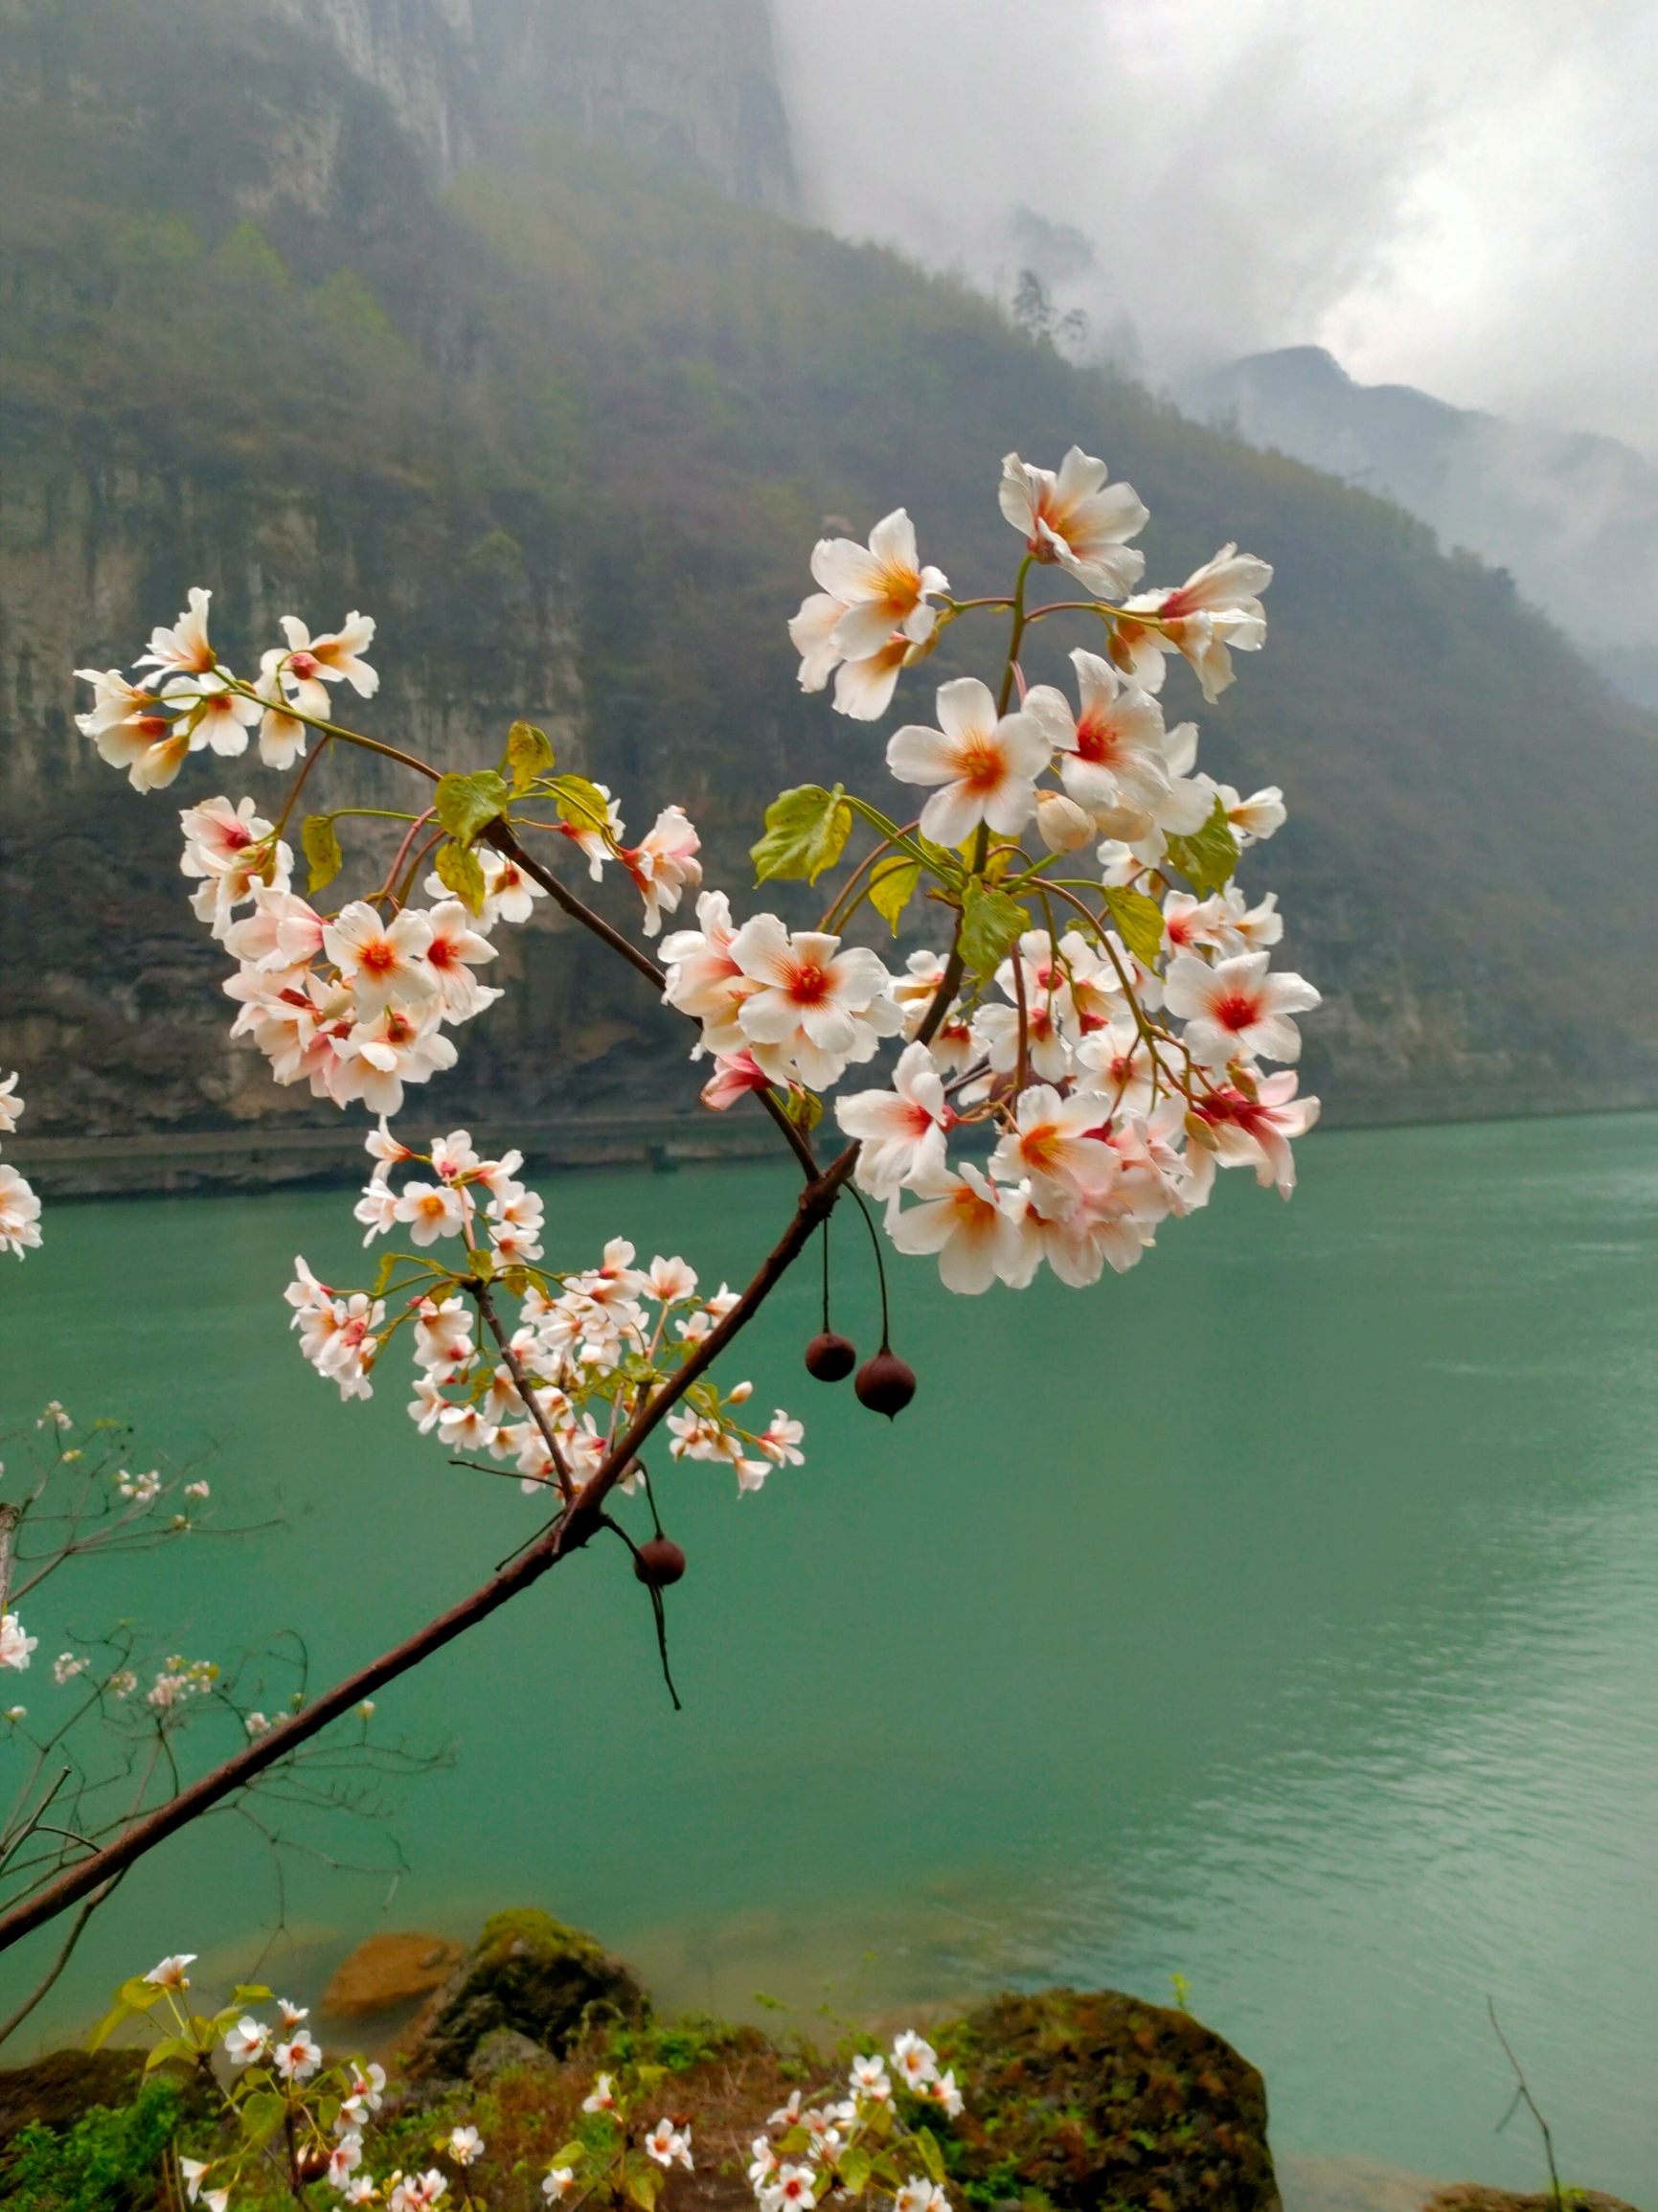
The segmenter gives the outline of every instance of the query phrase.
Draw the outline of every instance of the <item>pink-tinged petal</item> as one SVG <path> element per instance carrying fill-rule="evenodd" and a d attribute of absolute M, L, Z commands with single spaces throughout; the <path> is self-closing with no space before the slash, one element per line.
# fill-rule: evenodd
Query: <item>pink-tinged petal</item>
<path fill-rule="evenodd" d="M 890 706 L 907 649 L 902 640 L 868 659 L 844 662 L 836 675 L 834 708 L 852 718 L 869 722 L 879 719 Z"/>
<path fill-rule="evenodd" d="M 867 548 L 846 537 L 820 540 L 813 550 L 810 562 L 811 574 L 822 589 L 847 602 L 884 596 L 885 584 L 883 566 Z"/>
<path fill-rule="evenodd" d="M 895 627 L 894 612 L 891 602 L 884 597 L 862 601 L 849 607 L 839 620 L 833 633 L 833 649 L 846 658 L 856 660 L 872 657 L 885 646 Z"/>
<path fill-rule="evenodd" d="M 788 934 L 781 921 L 774 915 L 764 913 L 752 917 L 736 934 L 729 948 L 731 958 L 741 971 L 771 987 L 786 987 L 792 978 L 793 969 Z"/>
<path fill-rule="evenodd" d="M 913 523 L 905 509 L 899 508 L 881 519 L 870 534 L 870 552 L 882 566 L 916 572 L 920 566 L 916 535 Z"/>
<path fill-rule="evenodd" d="M 858 1040 L 858 1025 L 852 1014 L 843 1006 L 822 1003 L 800 1010 L 799 1025 L 812 1043 L 825 1052 L 845 1056 L 851 1053 Z"/>
<path fill-rule="evenodd" d="M 921 833 L 940 845 L 952 848 L 964 844 L 984 818 L 981 801 L 967 783 L 958 782 L 946 786 L 929 798 L 923 810 L 920 824 Z"/>
<path fill-rule="evenodd" d="M 947 736 L 959 741 L 985 737 L 996 728 L 997 718 L 994 699 L 988 689 L 979 678 L 965 677 L 949 681 L 940 686 L 937 693 L 937 708 L 941 727 Z"/>
<path fill-rule="evenodd" d="M 887 766 L 897 780 L 916 785 L 934 785 L 954 777 L 959 771 L 958 744 L 940 730 L 921 725 L 903 725 L 889 739 L 886 750 Z"/>
<path fill-rule="evenodd" d="M 1035 810 L 1036 796 L 1034 785 L 1031 778 L 1008 775 L 985 800 L 984 817 L 991 830 L 1004 836 L 1017 836 Z"/>

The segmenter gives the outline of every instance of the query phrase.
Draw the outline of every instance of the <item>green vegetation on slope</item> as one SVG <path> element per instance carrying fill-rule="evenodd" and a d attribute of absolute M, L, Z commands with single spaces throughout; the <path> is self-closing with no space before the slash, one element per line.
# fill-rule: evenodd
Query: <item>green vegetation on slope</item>
<path fill-rule="evenodd" d="M 523 711 L 621 793 L 633 826 L 670 796 L 685 802 L 735 889 L 766 796 L 806 776 L 874 784 L 885 736 L 799 696 L 784 630 L 825 516 L 867 526 L 902 502 L 960 590 L 996 586 L 1015 548 L 993 501 L 997 463 L 1010 446 L 1050 463 L 1074 440 L 1103 455 L 1147 500 L 1149 577 L 1175 582 L 1229 536 L 1276 562 L 1268 649 L 1213 711 L 1177 672 L 1170 695 L 1204 723 L 1206 766 L 1241 786 L 1282 782 L 1292 821 L 1245 878 L 1282 889 L 1292 954 L 1333 1002 L 1307 1029 L 1308 1079 L 1356 1112 L 1417 1111 L 1456 1092 L 1517 1105 L 1658 1089 L 1658 872 L 1651 868 L 1658 753 L 1653 722 L 1614 701 L 1499 573 L 1442 557 L 1403 513 L 1294 465 L 1229 444 L 1006 329 L 988 303 L 887 256 L 784 224 L 575 141 L 504 145 L 439 199 L 378 99 L 253 9 L 70 0 L 7 25 L 5 474 L 7 479 L 5 975 L 11 1058 L 65 1062 L 42 1083 L 37 1129 L 213 1121 L 276 1105 L 224 1042 L 217 960 L 183 906 L 169 803 L 134 800 L 72 732 L 67 668 L 122 658 L 205 577 L 226 645 L 244 655 L 290 605 L 322 622 L 357 604 L 378 616 L 388 686 L 372 714 L 458 762 Z M 661 1016 L 548 929 L 514 947 L 520 984 L 469 1036 L 447 1098 L 532 1114 L 622 1088 Z M 890 718 L 926 716 L 932 680 L 971 665 L 965 624 Z M 691 1088 L 670 1059 L 647 1078 L 676 1102 Z M 117 851 L 123 887 L 87 893 Z"/>

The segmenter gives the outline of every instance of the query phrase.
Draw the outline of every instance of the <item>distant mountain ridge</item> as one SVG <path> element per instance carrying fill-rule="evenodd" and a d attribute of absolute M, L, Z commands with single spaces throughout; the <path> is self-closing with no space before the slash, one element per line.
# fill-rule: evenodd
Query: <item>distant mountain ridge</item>
<path fill-rule="evenodd" d="M 176 809 L 221 786 L 205 757 L 165 796 L 140 801 L 77 733 L 74 668 L 125 663 L 194 582 L 213 587 L 215 641 L 245 667 L 289 610 L 325 624 L 355 605 L 376 615 L 384 686 L 364 716 L 448 767 L 493 759 L 515 714 L 543 725 L 565 763 L 612 785 L 635 833 L 668 799 L 685 803 L 705 839 L 709 878 L 752 901 L 751 847 L 768 796 L 807 779 L 880 789 L 885 727 L 852 724 L 800 691 L 785 631 L 826 516 L 868 526 L 901 502 L 965 595 L 1003 586 L 1014 546 L 994 499 L 1004 451 L 1051 462 L 1075 439 L 1135 485 L 1154 513 L 1144 542 L 1153 577 L 1176 582 L 1232 536 L 1275 564 L 1269 645 L 1213 711 L 1174 670 L 1170 698 L 1202 721 L 1205 766 L 1241 788 L 1283 784 L 1291 821 L 1245 868 L 1246 887 L 1282 893 L 1285 953 L 1327 995 L 1306 1029 L 1305 1081 L 1344 1119 L 1374 1121 L 1658 1102 L 1658 722 L 1611 696 L 1498 572 L 1436 552 L 1429 531 L 1394 506 L 1191 423 L 1121 378 L 1072 364 L 965 288 L 736 200 L 671 144 L 531 126 L 501 97 L 492 142 L 436 136 L 410 44 L 342 67 L 339 38 L 363 18 L 326 0 L 310 29 L 254 0 L 9 0 L 0 20 L 0 1065 L 25 1068 L 32 1139 L 142 1154 L 240 1131 L 244 1159 L 355 1144 L 354 1129 L 228 1041 L 223 956 L 192 919 L 178 869 Z M 501 937 L 502 1003 L 466 1030 L 458 1070 L 410 1100 L 419 1126 L 607 1131 L 736 1129 L 700 1111 L 678 1027 L 627 972 L 613 976 L 556 916 Z M 377 764 L 325 763 L 307 789 L 320 805 L 398 803 Z M 960 626 L 897 701 L 897 718 L 928 713 L 933 680 L 968 672 Z M 372 23 L 437 38 L 448 13 L 366 0 Z M 881 948 L 897 962 L 939 923 L 929 907 Z M 182 155 L 177 86 L 210 84 Z M 625 883 L 599 895 L 630 930 L 638 911 Z M 1043 632 L 1032 673 L 1064 675 L 1062 661 Z M 155 1180 L 219 1173 L 160 1163 Z"/>
<path fill-rule="evenodd" d="M 1186 381 L 1175 394 L 1187 412 L 1264 450 L 1277 450 L 1395 501 L 1434 528 L 1447 551 L 1462 545 L 1510 573 L 1523 595 L 1547 611 L 1615 687 L 1639 704 L 1658 709 L 1658 467 L 1630 446 L 1606 437 L 1533 427 L 1449 404 L 1407 385 L 1360 385 L 1323 348 L 1303 346 L 1252 355 Z"/>

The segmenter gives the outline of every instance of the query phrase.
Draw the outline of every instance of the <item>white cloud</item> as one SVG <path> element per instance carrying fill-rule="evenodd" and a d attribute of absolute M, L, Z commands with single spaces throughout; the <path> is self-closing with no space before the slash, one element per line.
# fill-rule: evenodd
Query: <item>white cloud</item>
<path fill-rule="evenodd" d="M 1251 349 L 1322 342 L 1363 380 L 1409 380 L 1452 400 L 1658 444 L 1658 143 L 1649 103 L 1658 76 L 1658 6 L 1638 0 L 773 0 L 791 118 L 812 212 L 847 235 L 878 239 L 1010 289 L 1021 255 L 1010 220 L 1020 204 L 1094 240 L 1095 265 L 1060 287 L 1102 328 L 1130 317 L 1154 376 Z"/>

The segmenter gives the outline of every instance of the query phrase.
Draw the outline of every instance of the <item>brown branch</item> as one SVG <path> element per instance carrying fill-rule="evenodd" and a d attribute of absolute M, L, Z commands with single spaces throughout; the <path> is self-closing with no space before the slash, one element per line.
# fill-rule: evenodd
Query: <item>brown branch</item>
<path fill-rule="evenodd" d="M 489 1581 L 409 1637 L 319 1697 L 315 1701 L 138 1820 L 113 1842 L 64 1874 L 0 1920 L 0 1952 L 108 1881 L 170 1836 L 238 1790 L 355 1705 L 490 1615 L 588 1540 L 600 1526 L 602 1503 L 665 1415 L 745 1326 L 830 1212 L 858 1154 L 856 1144 L 850 1146 L 799 1193 L 794 1218 L 732 1311 L 678 1372 L 638 1415 L 575 1500 L 535 1541 Z"/>
<path fill-rule="evenodd" d="M 483 838 L 542 886 L 564 911 L 601 939 L 662 992 L 668 980 L 662 969 L 602 918 L 523 848 L 505 820 L 496 819 L 481 833 Z M 807 1139 L 770 1092 L 755 1093 L 786 1140 L 808 1178 L 816 1178 L 820 1170 Z"/>
<path fill-rule="evenodd" d="M 575 1488 L 571 1472 L 551 1425 L 534 1393 L 526 1372 L 495 1311 L 488 1284 L 475 1280 L 471 1288 L 486 1321 L 500 1349 L 505 1362 L 528 1414 L 541 1435 L 556 1475 L 558 1488 L 567 1505 L 574 1498 Z"/>

